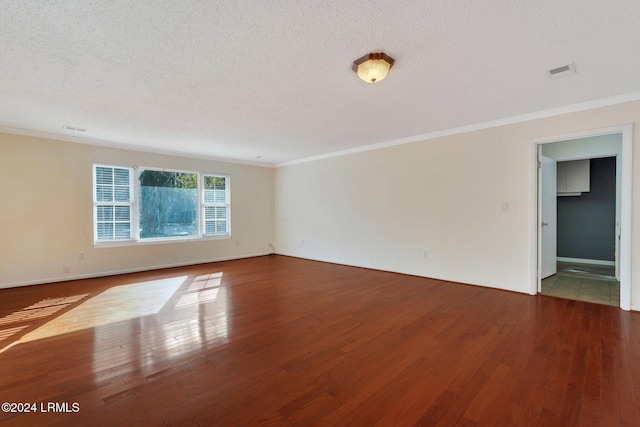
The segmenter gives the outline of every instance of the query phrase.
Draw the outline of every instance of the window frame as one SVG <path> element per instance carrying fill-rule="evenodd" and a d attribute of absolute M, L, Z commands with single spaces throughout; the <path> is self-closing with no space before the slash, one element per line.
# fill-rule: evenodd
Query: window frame
<path fill-rule="evenodd" d="M 126 166 L 94 162 L 92 167 L 93 177 L 92 187 L 93 197 L 93 239 L 94 247 L 136 246 L 150 244 L 158 244 L 210 240 L 231 239 L 231 203 L 230 176 L 226 174 L 202 172 L 179 169 L 138 166 Z M 139 173 L 144 170 L 192 174 L 197 175 L 197 193 L 196 222 L 198 229 L 196 235 L 146 238 L 140 238 L 140 187 Z M 106 204 L 97 200 L 97 171 L 99 167 L 118 169 L 127 169 L 129 173 L 129 191 L 130 199 L 128 203 L 121 202 L 130 207 L 130 238 L 98 239 L 98 206 Z M 205 209 L 204 186 L 205 176 L 225 178 L 225 201 L 224 206 L 226 210 L 226 233 L 206 233 L 205 222 Z M 115 205 L 115 201 L 108 204 Z M 222 206 L 218 204 L 214 206 Z"/>
<path fill-rule="evenodd" d="M 93 220 L 94 242 L 126 242 L 131 240 L 132 230 L 134 226 L 132 213 L 135 209 L 135 197 L 132 179 L 132 168 L 127 166 L 121 166 L 102 164 L 93 164 L 93 184 L 92 188 L 93 194 Z M 112 169 L 114 172 L 114 186 L 115 184 L 115 169 L 119 169 L 128 170 L 129 176 L 129 202 L 116 201 L 115 198 L 110 202 L 104 202 L 98 201 L 98 194 L 97 190 L 98 186 L 97 179 L 97 170 L 99 167 Z M 114 210 L 114 234 L 115 232 L 115 207 L 120 206 L 129 206 L 129 221 L 130 227 L 129 238 L 118 239 L 114 237 L 113 239 L 106 239 L 102 240 L 98 239 L 98 208 L 101 206 L 113 206 Z"/>
<path fill-rule="evenodd" d="M 231 231 L 231 200 L 230 179 L 228 175 L 218 174 L 202 173 L 199 176 L 198 190 L 199 188 L 199 215 L 200 221 L 199 232 L 205 237 L 227 235 L 231 236 L 230 229 Z M 206 231 L 206 207 L 225 207 L 226 211 L 226 233 L 213 233 L 207 234 Z M 223 178 L 225 179 L 225 199 L 224 203 L 206 203 L 205 198 L 205 193 L 204 182 L 206 177 Z"/>

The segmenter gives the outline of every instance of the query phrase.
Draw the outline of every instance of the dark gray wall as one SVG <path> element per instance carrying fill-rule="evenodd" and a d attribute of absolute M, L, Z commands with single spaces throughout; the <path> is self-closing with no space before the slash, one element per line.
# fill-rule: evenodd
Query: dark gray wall
<path fill-rule="evenodd" d="M 584 193 L 580 196 L 566 196 L 558 197 L 557 217 L 557 256 L 562 257 L 614 261 L 615 249 L 615 220 L 616 164 L 615 157 L 609 157 L 590 160 L 590 192 Z"/>

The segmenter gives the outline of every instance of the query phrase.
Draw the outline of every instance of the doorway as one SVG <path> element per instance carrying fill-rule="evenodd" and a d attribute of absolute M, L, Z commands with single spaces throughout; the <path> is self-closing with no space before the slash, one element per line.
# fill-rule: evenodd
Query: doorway
<path fill-rule="evenodd" d="M 535 191 L 536 221 L 535 226 L 536 258 L 531 294 L 543 293 L 543 278 L 557 278 L 568 273 L 575 289 L 589 283 L 585 288 L 594 287 L 594 280 L 609 280 L 613 277 L 619 279 L 619 306 L 626 310 L 630 310 L 630 264 L 631 170 L 632 129 L 630 125 L 589 132 L 537 139 L 532 142 L 535 153 Z M 616 169 L 615 212 L 615 226 L 610 241 L 614 243 L 615 256 L 602 264 L 613 264 L 611 270 L 603 274 L 590 272 L 584 265 L 576 267 L 575 262 L 593 261 L 588 259 L 560 258 L 560 265 L 556 251 L 557 230 L 555 227 L 557 203 L 555 189 L 549 197 L 549 189 L 556 186 L 556 163 L 561 162 L 600 158 L 614 157 Z M 615 289 L 609 289 L 608 293 L 618 300 Z M 550 280 L 546 279 L 544 291 L 548 291 Z M 600 283 L 600 290 L 604 289 L 604 283 Z M 557 265 L 561 267 L 560 271 L 556 270 Z"/>

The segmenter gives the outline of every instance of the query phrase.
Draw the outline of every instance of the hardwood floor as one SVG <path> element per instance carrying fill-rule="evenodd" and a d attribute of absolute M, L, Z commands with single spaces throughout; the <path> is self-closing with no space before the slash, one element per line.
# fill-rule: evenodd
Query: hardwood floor
<path fill-rule="evenodd" d="M 114 426 L 125 425 L 275 426 L 279 425 L 432 426 L 528 425 L 535 426 L 640 426 L 640 314 L 608 306 L 543 296 L 531 296 L 441 281 L 278 256 L 271 256 L 113 277 L 0 290 L 0 402 L 36 403 L 37 413 L 0 413 L 0 425 Z"/>

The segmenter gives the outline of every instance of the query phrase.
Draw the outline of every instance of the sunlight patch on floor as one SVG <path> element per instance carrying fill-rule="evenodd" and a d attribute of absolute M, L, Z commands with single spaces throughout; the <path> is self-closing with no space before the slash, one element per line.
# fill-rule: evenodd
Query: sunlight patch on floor
<path fill-rule="evenodd" d="M 158 313 L 188 277 L 186 276 L 175 277 L 112 287 L 57 317 L 41 327 L 23 336 L 20 341 L 26 342 L 90 328 L 96 328 L 102 326 Z"/>

